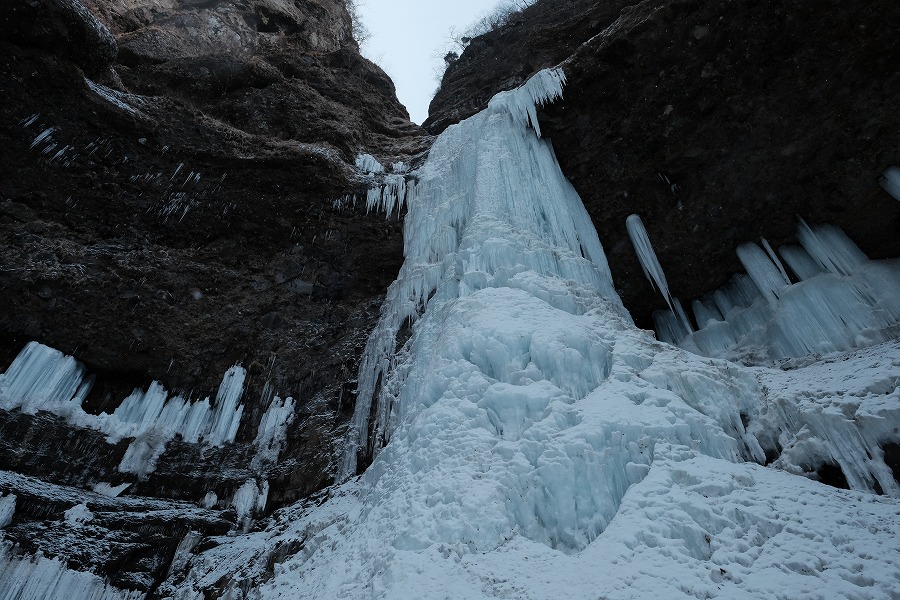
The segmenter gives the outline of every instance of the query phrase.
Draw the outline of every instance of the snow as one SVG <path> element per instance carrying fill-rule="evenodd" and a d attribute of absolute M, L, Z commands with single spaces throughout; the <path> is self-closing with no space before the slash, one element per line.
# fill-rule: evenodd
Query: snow
<path fill-rule="evenodd" d="M 62 600 L 79 599 L 102 600 L 140 600 L 146 595 L 142 592 L 119 590 L 93 574 L 70 570 L 60 561 L 43 557 L 40 553 L 29 556 L 17 556 L 13 547 L 8 543 L 0 543 L 0 598 L 7 600 Z"/>
<path fill-rule="evenodd" d="M 884 170 L 883 177 L 879 179 L 879 183 L 883 189 L 896 199 L 900 201 L 900 167 L 892 166 Z"/>
<path fill-rule="evenodd" d="M 110 483 L 104 482 L 99 482 L 93 486 L 92 490 L 96 493 L 112 498 L 116 498 L 132 484 L 130 483 L 124 483 L 113 487 Z"/>
<path fill-rule="evenodd" d="M 64 512 L 64 520 L 71 526 L 79 526 L 91 521 L 94 517 L 93 513 L 88 508 L 86 504 L 82 503 L 69 509 Z"/>
<path fill-rule="evenodd" d="M 615 293 L 600 243 L 575 192 L 558 171 L 550 145 L 527 128 L 519 109 L 533 101 L 533 88 L 499 94 L 484 112 L 447 129 L 436 141 L 418 179 L 405 222 L 405 261 L 364 353 L 356 411 L 343 468 L 344 483 L 274 516 L 263 530 L 229 539 L 192 559 L 184 579 L 168 583 L 174 597 L 193 598 L 222 581 L 227 597 L 280 598 L 514 598 L 518 599 L 675 598 L 894 599 L 900 578 L 900 501 L 880 451 L 900 430 L 900 343 L 891 341 L 823 358 L 807 354 L 778 368 L 754 367 L 703 357 L 658 341 L 634 326 Z M 757 306 L 772 309 L 746 274 L 705 302 L 703 310 L 731 320 Z M 830 274 L 822 289 L 845 286 L 847 277 L 871 278 L 875 285 L 892 276 L 867 262 L 848 275 Z M 817 467 L 837 460 L 853 490 L 838 489 L 813 480 Z M 364 474 L 354 479 L 357 456 L 368 450 L 376 456 Z M 758 248 L 754 258 L 782 278 L 771 254 Z M 256 483 L 249 481 L 241 505 L 249 512 Z M 813 280 L 785 288 L 777 303 Z M 398 332 L 409 325 L 412 335 L 398 348 Z"/>

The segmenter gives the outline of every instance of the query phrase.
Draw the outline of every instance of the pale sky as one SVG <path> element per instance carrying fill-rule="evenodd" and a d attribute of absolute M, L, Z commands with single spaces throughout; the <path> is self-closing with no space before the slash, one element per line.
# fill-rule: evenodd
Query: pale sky
<path fill-rule="evenodd" d="M 359 0 L 359 13 L 371 36 L 362 48 L 364 55 L 378 64 L 390 75 L 395 84 L 399 100 L 407 107 L 412 121 L 421 124 L 427 116 L 428 105 L 439 84 L 435 71 L 443 64 L 443 56 L 449 48 L 449 34 L 452 27 L 460 33 L 499 2 L 496 0 Z"/>

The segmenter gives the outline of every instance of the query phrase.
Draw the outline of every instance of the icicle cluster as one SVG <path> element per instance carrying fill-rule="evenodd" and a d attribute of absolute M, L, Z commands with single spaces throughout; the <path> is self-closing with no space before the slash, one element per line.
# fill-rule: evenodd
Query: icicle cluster
<path fill-rule="evenodd" d="M 665 327 L 658 330 L 660 338 L 708 356 L 749 360 L 772 360 L 841 351 L 882 342 L 892 338 L 900 322 L 900 261 L 870 261 L 840 229 L 831 225 L 810 226 L 801 220 L 798 229 L 799 246 L 780 247 L 777 255 L 766 240 L 762 240 L 763 248 L 752 243 L 739 245 L 738 255 L 748 274 L 734 277 L 730 284 L 692 303 L 699 330 L 686 338 L 673 337 Z M 781 258 L 799 281 L 792 284 Z"/>
<path fill-rule="evenodd" d="M 409 166 L 402 162 L 394 163 L 391 167 L 391 172 L 387 172 L 384 166 L 375 158 L 368 154 L 359 154 L 356 159 L 355 166 L 371 183 L 366 195 L 366 212 L 380 211 L 385 213 L 386 219 L 395 215 L 399 217 L 403 206 L 410 202 L 415 195 L 415 181 L 407 178 Z M 356 205 L 356 197 L 348 196 L 333 202 L 334 208 L 342 208 L 348 204 Z"/>
<path fill-rule="evenodd" d="M 214 403 L 208 398 L 193 402 L 179 395 L 171 397 L 160 383 L 153 381 L 146 391 L 134 390 L 112 414 L 91 415 L 85 412 L 81 406 L 95 379 L 72 357 L 35 342 L 30 341 L 0 378 L 0 410 L 19 409 L 28 414 L 47 411 L 65 418 L 73 425 L 103 432 L 111 444 L 126 438 L 135 438 L 119 466 L 119 471 L 144 475 L 154 470 L 156 460 L 164 451 L 166 443 L 177 435 L 187 442 L 220 446 L 234 442 L 243 412 L 243 405 L 239 405 L 247 372 L 241 366 L 234 366 L 225 373 Z"/>

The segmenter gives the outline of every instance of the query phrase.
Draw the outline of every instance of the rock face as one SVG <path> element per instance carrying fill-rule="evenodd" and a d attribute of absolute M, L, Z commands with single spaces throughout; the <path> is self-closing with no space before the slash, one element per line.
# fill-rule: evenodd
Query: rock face
<path fill-rule="evenodd" d="M 131 529 L 151 530 L 174 542 L 162 544 L 121 530 L 72 565 L 89 565 L 131 588 L 149 590 L 163 578 L 178 543 L 188 530 L 220 532 L 238 524 L 233 498 L 247 481 L 268 485 L 268 511 L 330 484 L 353 403 L 358 359 L 383 297 L 402 260 L 401 222 L 340 199 L 365 191 L 369 182 L 352 167 L 357 153 L 368 152 L 384 160 L 412 160 L 427 147 L 428 136 L 409 120 L 386 74 L 360 56 L 343 0 L 130 1 L 15 0 L 0 7 L 0 132 L 2 136 L 0 190 L 0 370 L 5 369 L 27 341 L 37 341 L 75 356 L 97 379 L 83 406 L 88 413 L 112 412 L 135 387 L 145 389 L 153 380 L 194 400 L 213 396 L 225 371 L 239 363 L 247 370 L 243 413 L 235 443 L 216 448 L 172 439 L 151 474 L 139 477 L 116 471 L 128 443 L 110 444 L 98 432 L 80 429 L 51 414 L 0 411 L 0 465 L 36 480 L 26 486 L 18 478 L 0 481 L 0 493 L 22 494 L 22 486 L 35 490 L 21 502 L 6 537 L 53 557 L 72 535 L 61 513 L 84 501 L 96 514 L 91 488 L 99 482 L 132 484 L 126 495 L 155 497 L 131 511 L 142 514 L 165 501 L 197 504 L 210 491 L 219 499 L 192 524 L 166 517 Z M 278 464 L 254 462 L 257 429 L 274 396 L 294 397 L 293 421 Z M 96 540 L 117 527 L 115 519 L 97 519 Z"/>
<path fill-rule="evenodd" d="M 900 94 L 900 52 L 893 40 L 897 17 L 893 2 L 766 3 L 750 0 L 715 3 L 693 0 L 628 2 L 580 2 L 576 0 L 543 0 L 511 20 L 510 25 L 477 38 L 448 70 L 424 127 L 434 133 L 480 109 L 495 91 L 517 85 L 534 70 L 563 61 L 568 80 L 564 99 L 546 108 L 540 118 L 543 135 L 552 139 L 561 166 L 581 195 L 603 242 L 620 296 L 640 326 L 651 327 L 650 313 L 666 305 L 645 279 L 626 235 L 625 218 L 632 213 L 641 214 L 674 294 L 686 302 L 716 288 L 741 268 L 734 251 L 737 244 L 765 237 L 774 247 L 793 240 L 797 218 L 840 225 L 873 259 L 900 256 L 900 205 L 875 182 L 885 168 L 900 161 L 900 119 L 890 100 Z"/>

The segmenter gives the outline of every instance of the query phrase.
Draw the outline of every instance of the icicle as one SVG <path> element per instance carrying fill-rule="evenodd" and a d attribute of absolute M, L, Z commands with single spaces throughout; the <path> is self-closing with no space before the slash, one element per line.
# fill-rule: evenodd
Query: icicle
<path fill-rule="evenodd" d="M 64 416 L 73 411 L 80 410 L 80 402 L 88 392 L 93 380 L 85 378 L 85 368 L 71 356 L 66 356 L 62 352 L 34 342 L 29 342 L 12 363 L 4 374 L 0 375 L 0 408 L 7 410 L 18 408 L 28 414 L 34 414 L 39 410 L 47 410 Z"/>
<path fill-rule="evenodd" d="M 788 285 L 791 283 L 788 275 L 781 261 L 769 243 L 765 238 L 761 238 L 761 242 L 764 249 L 769 257 L 779 270 L 783 279 Z"/>
<path fill-rule="evenodd" d="M 356 157 L 355 164 L 356 168 L 365 173 L 372 174 L 384 172 L 384 167 L 376 158 L 369 154 L 361 154 Z"/>
<path fill-rule="evenodd" d="M 739 259 L 762 295 L 772 304 L 776 303 L 781 289 L 791 284 L 783 270 L 778 269 L 771 259 L 760 247 L 753 243 L 745 243 L 737 247 L 737 254 Z"/>
<path fill-rule="evenodd" d="M 796 246 L 783 246 L 779 248 L 779 252 L 800 281 L 809 279 L 821 273 L 822 269 L 803 247 Z"/>
<path fill-rule="evenodd" d="M 626 228 L 644 273 L 648 280 L 658 289 L 669 306 L 672 312 L 680 321 L 679 331 L 690 333 L 693 329 L 679 301 L 671 295 L 662 267 L 654 251 L 647 232 L 638 214 L 632 214 L 626 220 Z"/>
<path fill-rule="evenodd" d="M 836 274 L 849 275 L 854 272 L 857 267 L 867 262 L 868 258 L 840 228 L 830 225 L 823 225 L 811 227 L 801 218 L 798 228 L 798 238 L 805 249 L 824 269 Z"/>
<path fill-rule="evenodd" d="M 900 167 L 895 166 L 891 166 L 884 171 L 883 176 L 879 179 L 879 183 L 884 190 L 896 199 L 900 201 Z"/>
<path fill-rule="evenodd" d="M 692 309 L 694 313 L 698 328 L 702 328 L 712 321 L 721 321 L 723 318 L 715 304 L 711 303 L 707 300 L 703 299 L 699 299 L 692 302 Z"/>
<path fill-rule="evenodd" d="M 35 138 L 28 149 L 33 149 L 42 142 L 48 139 L 54 133 L 55 129 L 54 126 L 46 129 L 37 136 Z"/>

